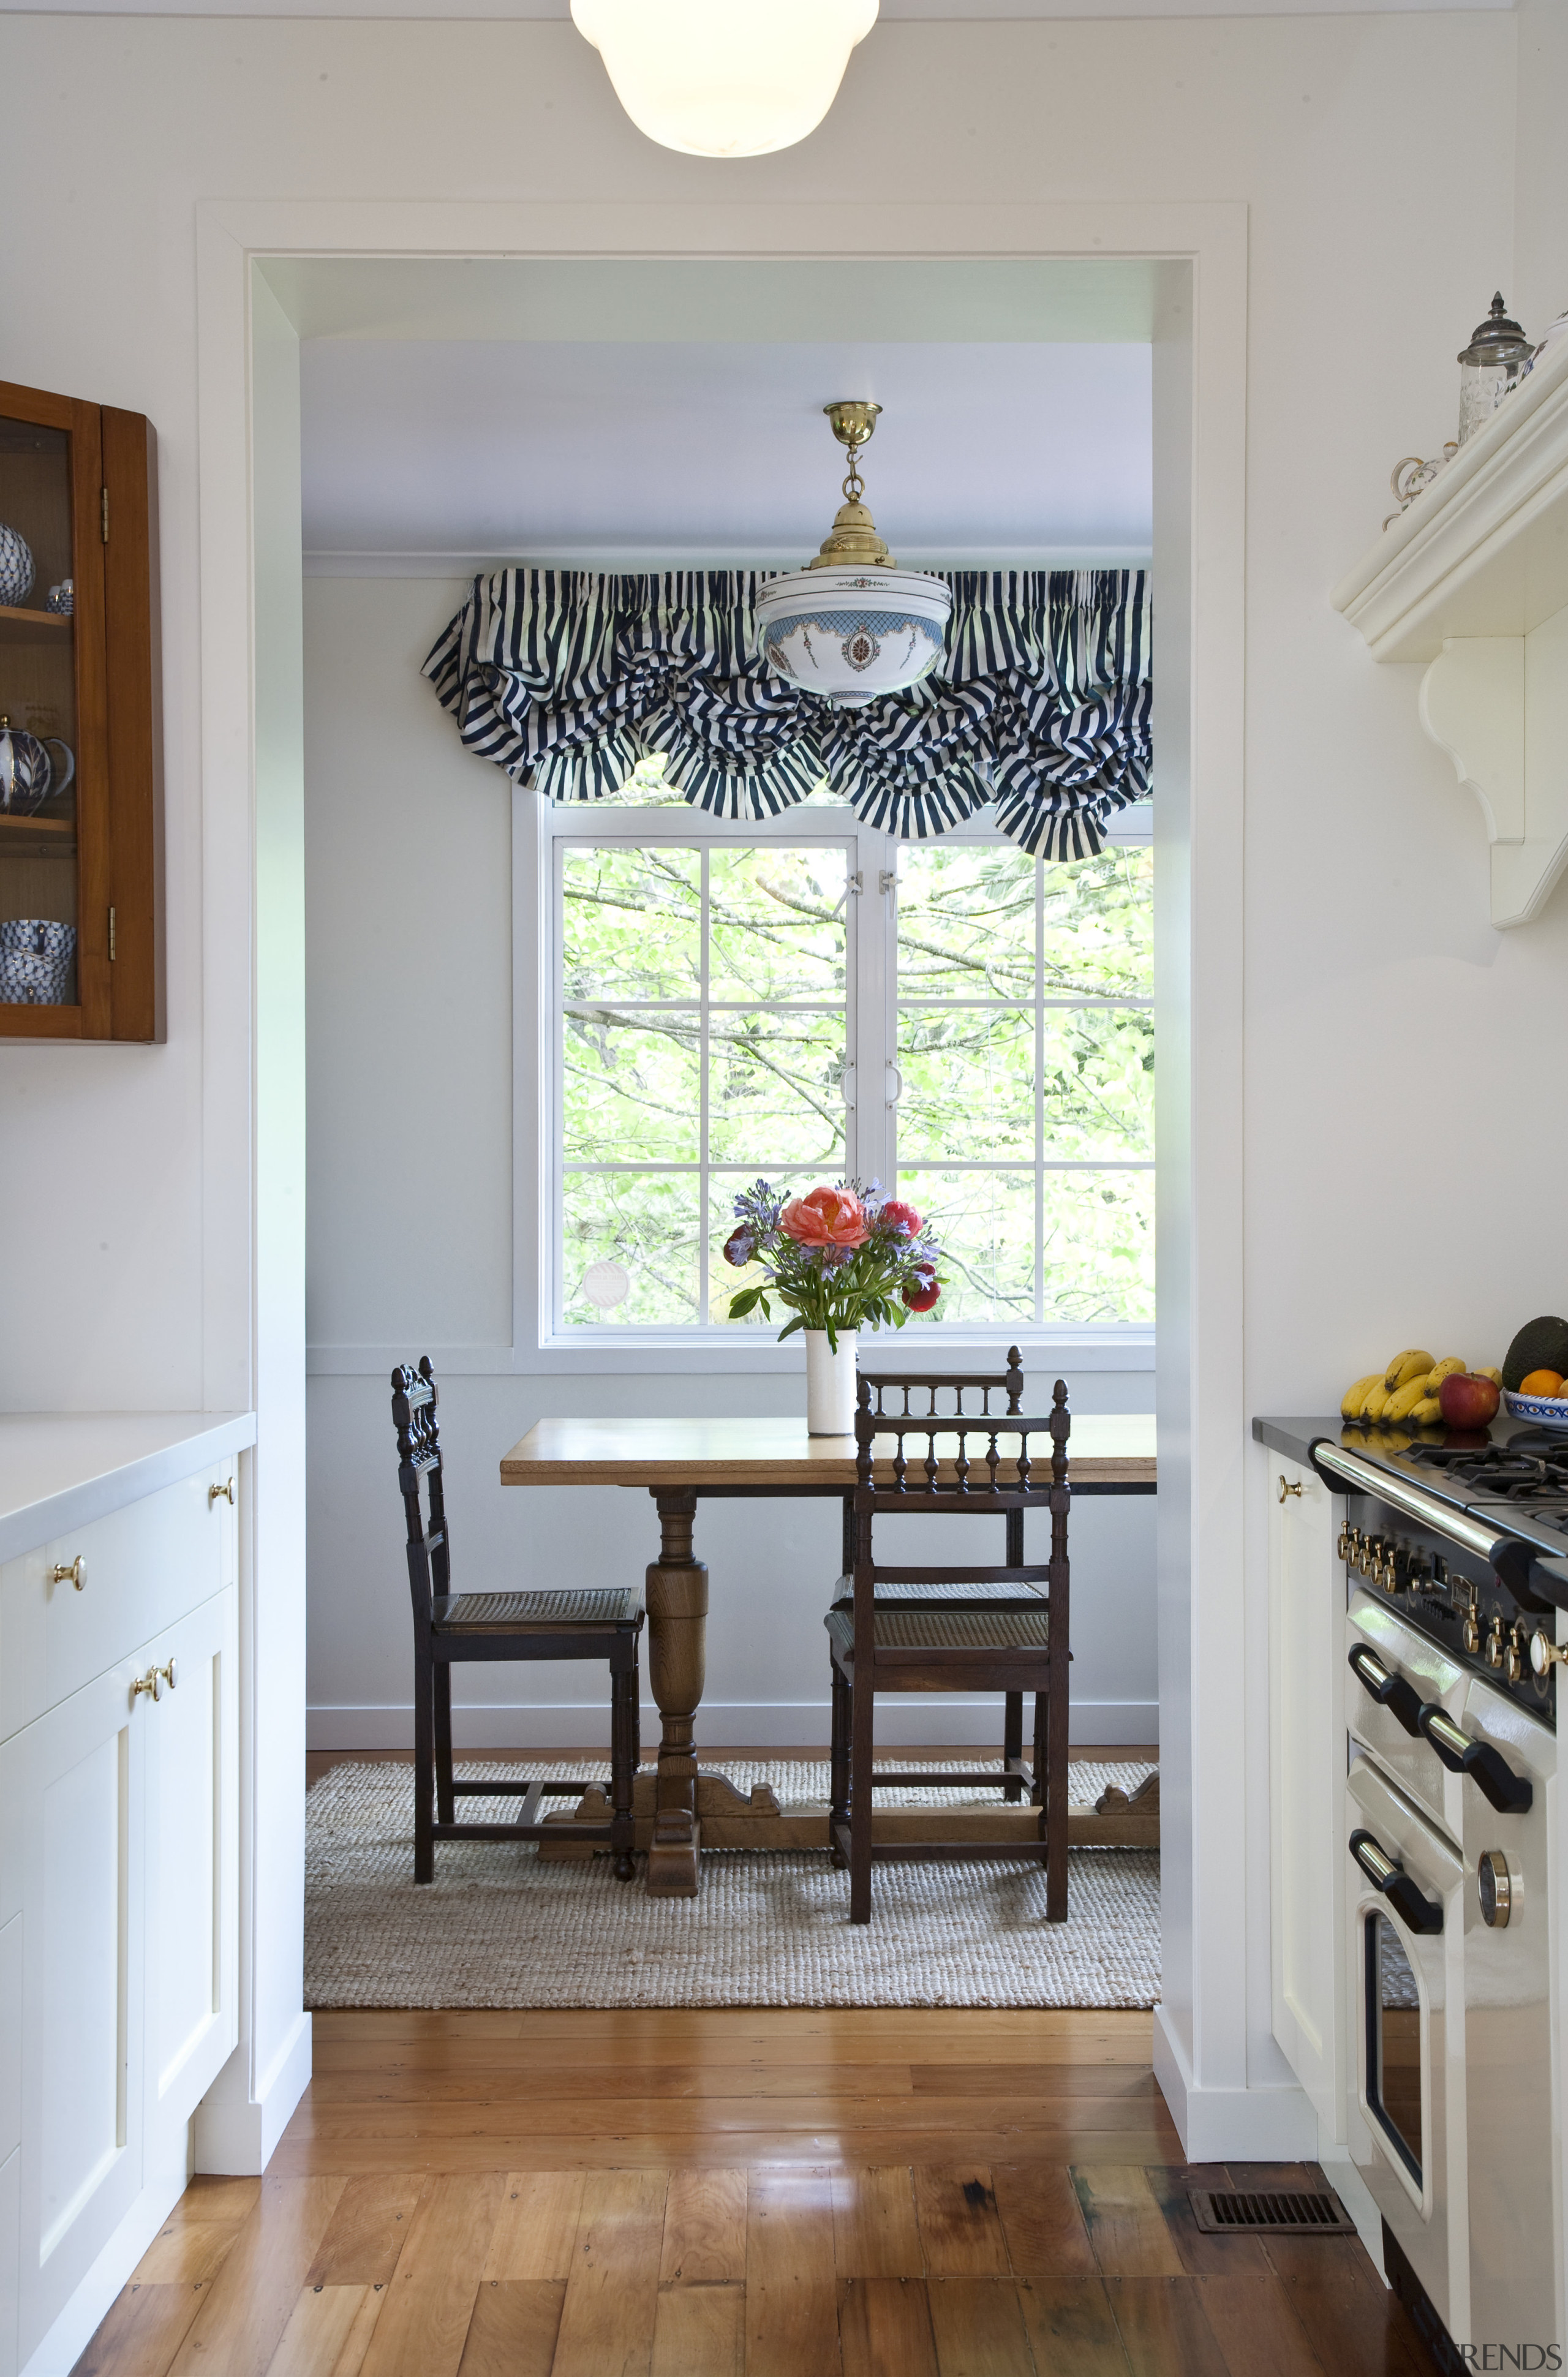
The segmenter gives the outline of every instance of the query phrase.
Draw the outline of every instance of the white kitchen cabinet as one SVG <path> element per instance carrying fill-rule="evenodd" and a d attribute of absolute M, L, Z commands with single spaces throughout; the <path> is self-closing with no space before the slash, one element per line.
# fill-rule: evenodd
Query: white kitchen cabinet
<path fill-rule="evenodd" d="M 1347 1759 L 1343 1674 L 1343 1597 L 1334 1536 L 1334 1499 L 1314 1471 L 1269 1451 L 1268 1607 L 1270 1697 L 1272 2025 L 1275 2037 L 1317 2112 L 1322 2153 L 1344 2135 L 1342 2042 L 1345 2037 L 1341 1820 Z"/>
<path fill-rule="evenodd" d="M 146 1723 L 133 1698 L 129 1662 L 118 1665 L 26 1728 L 9 1762 L 18 1790 L 7 1812 L 22 1833 L 23 2096 L 21 2199 L 21 2332 L 24 2355 L 46 2328 L 129 2208 L 141 2185 L 143 2131 L 140 2049 L 143 1988 Z"/>
<path fill-rule="evenodd" d="M 117 1509 L 101 1511 L 0 1568 L 0 2377 L 25 2369 L 44 2340 L 50 2367 L 74 2359 L 106 2304 L 102 2254 L 113 2240 L 136 2260 L 126 2240 L 162 2218 L 188 2171 L 188 2120 L 238 2039 L 238 1592 L 233 1458 L 223 1458 Z M 81 1559 L 84 1583 L 54 1574 Z"/>
<path fill-rule="evenodd" d="M 148 1708 L 145 1726 L 146 2092 L 150 2160 L 163 2168 L 183 2156 L 183 2127 L 235 2044 L 238 1906 L 237 1628 L 234 1592 L 225 1589 L 162 1636 L 148 1654 L 148 1666 L 165 1674 L 172 1662 L 176 1684 Z"/>

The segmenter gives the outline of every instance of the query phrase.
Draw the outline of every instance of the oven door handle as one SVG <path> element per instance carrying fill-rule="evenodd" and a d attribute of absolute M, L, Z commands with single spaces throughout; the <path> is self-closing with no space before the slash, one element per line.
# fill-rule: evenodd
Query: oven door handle
<path fill-rule="evenodd" d="M 1375 1651 L 1364 1642 L 1357 1642 L 1348 1654 L 1348 1665 L 1367 1693 L 1378 1705 L 1385 1707 L 1411 1738 L 1418 1738 L 1420 1703 L 1418 1692 L 1402 1675 L 1389 1669 Z"/>
<path fill-rule="evenodd" d="M 1493 1747 L 1465 1733 L 1438 1703 L 1428 1704 L 1419 1709 L 1418 1726 L 1443 1765 L 1452 1773 L 1470 1776 L 1496 1811 L 1506 1813 L 1526 1813 L 1533 1804 L 1533 1786 L 1528 1778 L 1514 1772 Z"/>
<path fill-rule="evenodd" d="M 1414 1933 L 1428 1935 L 1442 1932 L 1444 1924 L 1442 1905 L 1427 1898 L 1412 1877 L 1382 1849 L 1373 1834 L 1362 1826 L 1351 1832 L 1348 1844 L 1350 1853 L 1367 1878 Z"/>

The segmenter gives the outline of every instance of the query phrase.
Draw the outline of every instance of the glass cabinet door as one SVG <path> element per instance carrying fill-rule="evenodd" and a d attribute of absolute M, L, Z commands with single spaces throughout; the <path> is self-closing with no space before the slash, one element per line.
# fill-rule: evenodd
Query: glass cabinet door
<path fill-rule="evenodd" d="M 109 1029 L 105 712 L 102 542 L 98 521 L 102 494 L 98 409 L 66 399 L 39 398 L 37 419 L 8 409 L 24 391 L 0 391 L 0 1028 L 8 1033 L 100 1036 Z"/>

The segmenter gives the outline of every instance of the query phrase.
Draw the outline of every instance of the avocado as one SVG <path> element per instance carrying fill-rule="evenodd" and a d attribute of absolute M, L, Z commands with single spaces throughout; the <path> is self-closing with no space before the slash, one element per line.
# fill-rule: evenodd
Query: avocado
<path fill-rule="evenodd" d="M 1502 1368 L 1502 1383 L 1507 1392 L 1517 1392 L 1525 1377 L 1537 1368 L 1547 1368 L 1568 1376 L 1568 1322 L 1558 1317 L 1547 1316 L 1531 1320 L 1518 1332 L 1510 1344 Z"/>

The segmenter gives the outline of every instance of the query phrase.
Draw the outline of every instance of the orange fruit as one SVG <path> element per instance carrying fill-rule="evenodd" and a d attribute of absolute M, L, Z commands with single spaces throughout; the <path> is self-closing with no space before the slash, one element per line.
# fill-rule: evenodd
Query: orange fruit
<path fill-rule="evenodd" d="M 1521 1393 L 1529 1396 L 1556 1399 L 1561 1397 L 1564 1380 L 1562 1375 L 1549 1368 L 1538 1368 L 1524 1378 L 1519 1390 Z"/>

